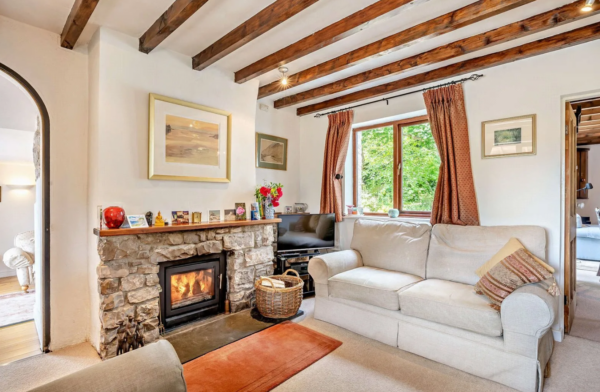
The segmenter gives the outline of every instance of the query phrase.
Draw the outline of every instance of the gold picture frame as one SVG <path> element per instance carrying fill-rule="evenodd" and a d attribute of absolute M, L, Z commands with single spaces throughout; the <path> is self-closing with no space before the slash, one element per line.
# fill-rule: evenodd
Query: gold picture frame
<path fill-rule="evenodd" d="M 260 168 L 287 171 L 288 149 L 288 139 L 267 134 L 260 133 L 256 132 L 255 149 L 256 168 Z M 268 143 L 273 151 L 273 147 L 277 147 L 277 152 L 276 156 L 271 155 L 267 161 L 267 159 L 263 160 L 261 157 L 261 152 L 264 152 L 263 145 Z"/>
<path fill-rule="evenodd" d="M 482 159 L 487 159 L 509 157 L 533 155 L 537 155 L 537 143 L 536 114 L 532 114 L 496 120 L 482 122 L 481 139 L 481 153 Z"/>
<path fill-rule="evenodd" d="M 181 181 L 226 183 L 231 182 L 231 154 L 232 114 L 226 111 L 209 107 L 202 105 L 160 95 L 151 93 L 149 95 L 149 127 L 148 170 L 148 178 L 152 180 L 164 180 Z M 227 128 L 226 133 L 226 154 L 224 176 L 183 175 L 165 174 L 157 173 L 156 166 L 156 156 L 155 158 L 156 148 L 156 106 L 157 102 L 163 102 L 197 110 L 203 112 L 226 117 Z"/>

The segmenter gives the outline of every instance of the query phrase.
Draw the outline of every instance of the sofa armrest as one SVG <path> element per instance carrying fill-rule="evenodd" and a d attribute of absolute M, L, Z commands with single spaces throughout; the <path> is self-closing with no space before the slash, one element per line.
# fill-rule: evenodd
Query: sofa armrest
<path fill-rule="evenodd" d="M 329 278 L 340 273 L 363 266 L 362 256 L 357 251 L 351 250 L 346 250 L 344 251 L 336 252 L 314 257 L 310 260 L 308 270 L 310 275 L 317 284 L 327 284 Z"/>
<path fill-rule="evenodd" d="M 501 318 L 504 334 L 505 346 L 507 350 L 535 358 L 538 352 L 538 340 L 553 326 L 558 310 L 558 299 L 547 292 L 548 283 L 540 283 L 526 285 L 516 290 L 503 301 L 501 308 Z"/>
<path fill-rule="evenodd" d="M 183 368 L 173 347 L 166 339 L 156 342 L 89 367 L 31 390 L 30 392 L 50 392 L 73 391 L 100 392 L 129 392 L 134 391 L 157 392 L 185 392 L 187 388 L 183 375 Z"/>

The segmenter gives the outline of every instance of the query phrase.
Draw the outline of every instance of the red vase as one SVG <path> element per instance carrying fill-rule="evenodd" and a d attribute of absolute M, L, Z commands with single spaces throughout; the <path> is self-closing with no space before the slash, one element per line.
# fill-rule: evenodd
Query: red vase
<path fill-rule="evenodd" d="M 107 208 L 103 210 L 103 216 L 105 225 L 110 229 L 116 229 L 120 228 L 123 223 L 125 219 L 125 211 L 120 207 L 113 206 Z"/>

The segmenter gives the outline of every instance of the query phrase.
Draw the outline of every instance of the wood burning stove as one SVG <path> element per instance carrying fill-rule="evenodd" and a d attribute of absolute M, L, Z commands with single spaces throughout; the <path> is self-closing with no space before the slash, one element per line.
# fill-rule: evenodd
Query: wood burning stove
<path fill-rule="evenodd" d="M 227 281 L 225 268 L 226 264 L 224 253 L 193 257 L 182 260 L 164 262 L 160 263 L 159 279 L 162 290 L 160 298 L 162 324 L 168 328 L 200 318 L 224 312 L 224 307 Z"/>

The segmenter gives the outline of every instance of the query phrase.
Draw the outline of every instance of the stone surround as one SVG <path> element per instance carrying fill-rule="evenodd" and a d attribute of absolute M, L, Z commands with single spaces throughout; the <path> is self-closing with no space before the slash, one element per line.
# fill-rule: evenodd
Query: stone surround
<path fill-rule="evenodd" d="M 160 262 L 184 259 L 198 255 L 226 252 L 227 268 L 227 299 L 229 299 L 231 312 L 237 312 L 255 305 L 254 281 L 259 276 L 273 274 L 274 251 L 273 246 L 277 228 L 276 224 L 267 224 L 237 227 L 232 221 L 232 227 L 175 232 L 98 237 L 98 252 L 101 261 L 97 268 L 100 303 L 99 315 L 101 322 L 100 353 L 102 360 L 116 356 L 118 323 L 131 316 L 144 326 L 146 344 L 159 340 L 159 297 L 161 290 L 158 275 Z"/>

